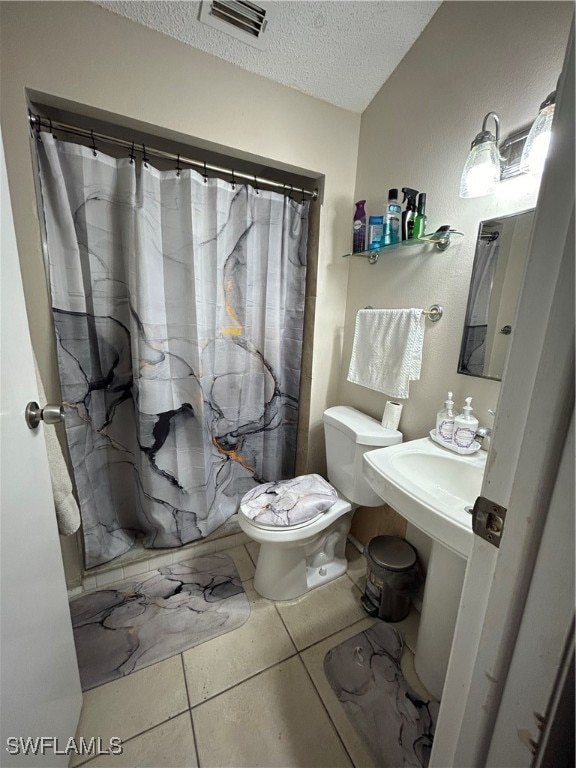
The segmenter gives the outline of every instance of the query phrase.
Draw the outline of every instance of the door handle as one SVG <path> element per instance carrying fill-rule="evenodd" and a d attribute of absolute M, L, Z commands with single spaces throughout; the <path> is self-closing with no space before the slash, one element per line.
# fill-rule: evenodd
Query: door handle
<path fill-rule="evenodd" d="M 62 422 L 64 421 L 64 410 L 63 405 L 47 404 L 42 408 L 34 401 L 30 401 L 27 405 L 25 411 L 25 419 L 27 424 L 30 429 L 36 429 L 42 421 L 50 425 Z"/>

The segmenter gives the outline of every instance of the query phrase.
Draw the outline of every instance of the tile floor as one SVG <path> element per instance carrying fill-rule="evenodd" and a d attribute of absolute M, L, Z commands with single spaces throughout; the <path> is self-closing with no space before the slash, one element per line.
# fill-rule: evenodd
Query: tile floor
<path fill-rule="evenodd" d="M 349 573 L 297 600 L 275 603 L 261 598 L 252 587 L 258 544 L 252 543 L 225 550 L 235 561 L 251 604 L 251 618 L 241 628 L 121 679 L 86 692 L 77 737 L 122 738 L 124 750 L 122 756 L 76 757 L 71 766 L 142 768 L 242 768 L 367 767 L 375 765 L 324 677 L 323 664 L 326 651 L 373 624 L 358 602 L 364 586 L 365 559 L 349 544 Z M 413 611 L 405 621 L 396 624 L 407 643 L 401 665 L 408 681 L 424 698 L 429 696 L 414 673 L 412 653 L 417 632 L 419 615 Z"/>

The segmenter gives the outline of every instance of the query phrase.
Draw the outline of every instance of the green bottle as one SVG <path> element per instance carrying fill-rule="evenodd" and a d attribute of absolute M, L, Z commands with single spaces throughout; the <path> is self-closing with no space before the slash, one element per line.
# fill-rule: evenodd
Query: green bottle
<path fill-rule="evenodd" d="M 413 238 L 417 239 L 421 237 L 425 234 L 427 219 L 425 214 L 426 202 L 426 193 L 420 193 L 418 200 L 417 214 L 414 221 Z"/>

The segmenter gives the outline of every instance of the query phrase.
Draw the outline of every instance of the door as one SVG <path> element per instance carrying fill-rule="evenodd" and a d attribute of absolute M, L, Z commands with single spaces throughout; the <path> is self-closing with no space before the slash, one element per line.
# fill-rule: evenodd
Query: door
<path fill-rule="evenodd" d="M 22 766 L 67 766 L 68 757 L 56 754 L 56 749 L 45 743 L 41 754 L 11 754 L 16 748 L 7 739 L 49 737 L 58 739 L 61 752 L 69 737 L 74 736 L 80 713 L 82 698 L 56 521 L 42 424 L 35 430 L 28 429 L 24 419 L 24 410 L 28 401 L 38 400 L 32 351 L 25 307 L 7 179 L 3 146 L 0 133 L 1 175 L 1 315 L 0 470 L 1 474 L 0 553 L 0 687 L 1 723 L 0 764 L 6 768 Z"/>
<path fill-rule="evenodd" d="M 514 325 L 515 331 L 502 384 L 482 495 L 507 509 L 500 549 L 476 536 L 467 569 L 448 672 L 429 768 L 464 767 L 531 766 L 533 758 L 526 733 L 536 735 L 534 713 L 543 714 L 561 664 L 566 640 L 574 614 L 574 582 L 570 575 L 574 542 L 569 533 L 574 510 L 573 493 L 565 471 L 566 451 L 571 451 L 569 430 L 574 404 L 574 28 L 573 24 L 559 86 L 551 147 L 541 183 L 524 282 Z M 549 545 L 550 537 L 563 534 L 565 545 L 570 536 L 571 557 Z M 536 646 L 540 673 L 522 675 Z M 557 574 L 561 559 L 565 559 L 564 578 Z M 540 644 L 529 645 L 540 636 Z"/>

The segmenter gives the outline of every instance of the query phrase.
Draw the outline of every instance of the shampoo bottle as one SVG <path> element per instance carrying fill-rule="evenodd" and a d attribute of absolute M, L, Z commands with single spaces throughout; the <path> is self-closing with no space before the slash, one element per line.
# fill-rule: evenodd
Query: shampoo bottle
<path fill-rule="evenodd" d="M 389 189 L 388 201 L 385 207 L 384 212 L 383 245 L 391 245 L 399 243 L 401 238 L 400 228 L 401 222 L 401 207 L 398 201 L 398 189 Z"/>
<path fill-rule="evenodd" d="M 364 251 L 366 246 L 366 215 L 364 207 L 366 200 L 360 200 L 355 204 L 356 208 L 353 220 L 353 253 L 359 253 Z"/>
<path fill-rule="evenodd" d="M 473 416 L 471 404 L 472 398 L 468 397 L 464 399 L 466 404 L 462 413 L 454 419 L 454 428 L 453 441 L 456 446 L 460 448 L 470 448 L 474 442 L 478 428 L 478 422 L 477 418 Z"/>
<path fill-rule="evenodd" d="M 413 232 L 414 238 L 419 238 L 425 234 L 427 218 L 425 214 L 426 204 L 426 193 L 421 193 L 418 198 L 417 213 L 414 223 L 414 228 Z"/>
<path fill-rule="evenodd" d="M 453 396 L 453 392 L 448 392 L 448 399 L 445 401 L 444 406 L 437 414 L 436 421 L 436 434 L 438 438 L 447 443 L 451 444 L 453 440 L 453 434 L 456 415 L 453 409 L 454 405 Z"/>
<path fill-rule="evenodd" d="M 418 193 L 418 191 L 411 188 L 403 187 L 402 191 L 404 195 L 403 202 L 406 202 L 406 207 L 402 214 L 402 240 L 414 239 L 414 227 L 416 215 L 416 200 Z"/>

